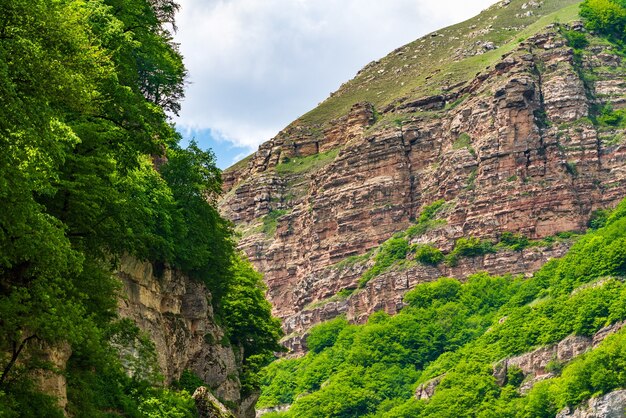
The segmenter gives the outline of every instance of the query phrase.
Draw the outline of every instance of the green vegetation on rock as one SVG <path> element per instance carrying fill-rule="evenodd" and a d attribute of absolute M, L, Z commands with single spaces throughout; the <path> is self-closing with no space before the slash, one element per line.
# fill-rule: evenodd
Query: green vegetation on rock
<path fill-rule="evenodd" d="M 319 153 L 304 157 L 297 157 L 286 159 L 278 165 L 276 167 L 276 172 L 281 175 L 307 173 L 315 171 L 333 161 L 338 155 L 340 150 L 337 148 L 321 153 Z"/>
<path fill-rule="evenodd" d="M 341 318 L 310 330 L 314 349 L 300 359 L 280 360 L 267 367 L 259 407 L 292 403 L 289 412 L 277 413 L 275 417 L 350 417 L 354 416 L 389 417 L 473 417 L 477 416 L 522 417 L 554 416 L 560 409 L 624 386 L 621 363 L 625 360 L 626 331 L 607 339 L 595 349 L 569 363 L 550 366 L 560 376 L 538 383 L 526 394 L 521 394 L 517 388 L 525 377 L 512 367 L 505 383 L 499 383 L 494 375 L 494 366 L 504 358 L 528 352 L 538 347 L 556 343 L 570 335 L 591 336 L 602 327 L 626 319 L 626 199 L 607 217 L 605 226 L 588 232 L 577 241 L 566 256 L 549 262 L 531 278 L 495 277 L 483 273 L 470 276 L 465 284 L 449 277 L 419 285 L 404 296 L 405 307 L 393 317 L 380 312 L 373 314 L 366 325 L 351 325 Z M 441 381 L 430 399 L 418 400 L 414 398 L 415 387 L 439 376 Z"/>

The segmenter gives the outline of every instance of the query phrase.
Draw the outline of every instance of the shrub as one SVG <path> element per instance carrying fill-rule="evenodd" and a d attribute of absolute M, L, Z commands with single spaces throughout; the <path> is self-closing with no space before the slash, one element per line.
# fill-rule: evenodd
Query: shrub
<path fill-rule="evenodd" d="M 474 257 L 496 252 L 493 242 L 482 240 L 476 237 L 471 237 L 467 238 L 463 237 L 457 240 L 454 248 L 451 253 L 447 257 L 447 261 L 449 265 L 456 265 L 459 257 Z"/>
<path fill-rule="evenodd" d="M 193 394 L 198 387 L 205 385 L 205 382 L 197 375 L 189 369 L 185 369 L 181 375 L 180 379 L 172 382 L 172 387 L 178 390 L 186 390 L 189 394 Z"/>
<path fill-rule="evenodd" d="M 589 42 L 586 37 L 584 33 L 576 31 L 571 30 L 567 30 L 562 32 L 567 41 L 569 46 L 576 50 L 583 49 L 589 45 Z"/>
<path fill-rule="evenodd" d="M 409 249 L 409 245 L 407 239 L 398 237 L 387 240 L 381 247 L 378 253 L 375 257 L 375 264 L 367 271 L 363 275 L 359 280 L 359 287 L 363 288 L 368 281 L 385 271 L 397 261 L 404 260 Z"/>
<path fill-rule="evenodd" d="M 436 265 L 443 261 L 444 257 L 443 253 L 437 248 L 429 245 L 420 245 L 415 248 L 415 260 L 425 264 L 432 265 Z"/>
<path fill-rule="evenodd" d="M 506 381 L 507 379 L 507 384 L 517 387 L 521 384 L 524 379 L 524 374 L 522 370 L 518 367 L 514 365 L 510 365 L 512 366 L 508 366 L 507 370 Z"/>
<path fill-rule="evenodd" d="M 504 246 L 508 248 L 512 249 L 516 251 L 520 251 L 530 246 L 531 245 L 530 240 L 526 237 L 520 234 L 515 234 L 507 231 L 502 233 L 500 237 L 500 243 Z"/>
<path fill-rule="evenodd" d="M 596 229 L 603 227 L 606 223 L 609 216 L 611 212 L 606 209 L 600 209 L 593 211 L 587 225 L 589 228 Z"/>

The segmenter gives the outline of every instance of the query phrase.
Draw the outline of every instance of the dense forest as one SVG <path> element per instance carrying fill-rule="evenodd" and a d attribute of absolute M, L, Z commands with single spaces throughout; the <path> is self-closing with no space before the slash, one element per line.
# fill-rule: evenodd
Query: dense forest
<path fill-rule="evenodd" d="M 195 407 L 188 392 L 165 388 L 157 375 L 125 374 L 114 341 L 145 338 L 131 321 L 119 319 L 116 313 L 120 284 L 114 273 L 123 255 L 152 262 L 156 269 L 174 268 L 207 285 L 214 308 L 233 345 L 243 350 L 243 392 L 256 390 L 258 370 L 279 346 L 280 328 L 264 298 L 264 286 L 260 277 L 236 250 L 234 234 L 230 224 L 219 216 L 214 203 L 221 190 L 220 171 L 216 168 L 213 153 L 200 149 L 194 142 L 183 148 L 170 118 L 179 111 L 187 73 L 173 36 L 178 5 L 172 0 L 3 0 L 0 4 L 0 232 L 0 417 L 63 417 L 53 398 L 39 391 L 34 379 L 38 371 L 51 368 L 42 359 L 45 352 L 68 343 L 72 352 L 66 372 L 71 416 L 195 416 Z M 194 389 L 189 377 L 178 385 Z"/>
<path fill-rule="evenodd" d="M 352 325 L 341 317 L 314 327 L 307 337 L 308 354 L 300 358 L 279 360 L 265 370 L 259 408 L 271 408 L 263 417 L 552 417 L 566 407 L 575 408 L 588 399 L 626 387 L 626 329 L 618 330 L 594 345 L 594 349 L 567 361 L 554 356 L 545 367 L 547 379 L 532 380 L 534 376 L 508 360 L 544 347 L 548 351 L 569 337 L 571 341 L 589 341 L 602 329 L 617 329 L 626 318 L 626 203 L 625 199 L 612 211 L 595 211 L 586 234 L 568 236 L 576 241 L 565 257 L 551 260 L 530 278 L 476 274 L 461 282 L 454 278 L 441 278 L 434 282 L 420 284 L 405 295 L 403 309 L 395 317 L 382 312 L 372 314 L 365 325 Z M 383 269 L 411 254 L 416 262 L 435 264 L 496 251 L 502 245 L 517 251 L 534 244 L 524 237 L 509 233 L 497 244 L 470 238 L 460 238 L 450 255 L 425 245 L 410 249 L 407 237 L 435 214 L 442 201 L 427 208 L 412 227 L 381 245 L 374 256 L 374 263 L 361 277 L 361 286 Z M 625 57 L 626 25 L 626 2 L 622 0 L 586 0 L 581 4 L 580 13 L 587 32 L 562 31 L 577 60 L 588 45 L 589 32 L 602 37 Z M 591 111 L 590 117 L 596 125 L 625 126 L 624 110 L 598 108 Z M 552 245 L 549 239 L 540 245 Z"/>

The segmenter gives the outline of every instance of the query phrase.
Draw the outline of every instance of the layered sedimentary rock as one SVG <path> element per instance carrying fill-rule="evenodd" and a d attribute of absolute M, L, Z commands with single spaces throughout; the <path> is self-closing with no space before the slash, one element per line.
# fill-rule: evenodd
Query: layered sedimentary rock
<path fill-rule="evenodd" d="M 234 404 L 247 406 L 236 412 L 243 417 L 254 416 L 254 409 L 249 407 L 257 400 L 241 399 L 239 375 L 241 359 L 236 356 L 230 344 L 223 344 L 224 332 L 215 322 L 210 301 L 210 293 L 203 284 L 192 280 L 179 272 L 166 268 L 157 276 L 152 265 L 129 257 L 124 259 L 118 272 L 124 291 L 119 302 L 119 312 L 121 317 L 131 319 L 150 339 L 154 344 L 159 371 L 163 374 L 167 383 L 179 378 L 184 370 L 189 370 L 199 376 L 220 399 Z"/>
<path fill-rule="evenodd" d="M 448 253 L 458 238 L 472 236 L 495 240 L 506 230 L 537 239 L 565 231 L 584 230 L 594 209 L 614 206 L 626 193 L 626 150 L 623 130 L 594 125 L 587 116 L 607 102 L 617 109 L 626 103 L 625 69 L 621 57 L 607 46 L 596 46 L 581 58 L 568 46 L 559 26 L 553 25 L 503 55 L 499 61 L 465 83 L 450 88 L 443 94 L 420 98 L 400 98 L 381 110 L 367 103 L 356 103 L 349 114 L 319 129 L 295 123 L 261 147 L 250 159 L 225 173 L 225 195 L 221 203 L 222 212 L 243 230 L 241 245 L 257 268 L 264 273 L 275 314 L 282 318 L 291 348 L 302 350 L 301 337 L 312 324 L 344 313 L 352 321 L 361 321 L 374 310 L 397 311 L 404 293 L 414 285 L 446 274 L 462 278 L 481 269 L 496 273 L 531 273 L 548 259 L 563 254 L 566 248 L 554 248 L 523 253 L 501 253 L 463 262 L 456 268 L 419 266 L 404 272 L 392 272 L 376 278 L 344 300 L 323 302 L 343 289 L 355 289 L 367 263 L 341 269 L 332 267 L 349 256 L 363 254 L 412 224 L 424 207 L 441 198 L 447 202 L 439 225 L 412 240 L 418 243 L 428 243 Z M 330 159 L 323 167 L 301 172 L 282 169 L 295 158 L 305 162 L 313 155 Z M 259 226 L 274 215 L 275 230 L 264 230 Z M 339 149 L 337 156 L 323 153 L 332 148 Z M 567 30 L 582 30 L 580 23 Z"/>

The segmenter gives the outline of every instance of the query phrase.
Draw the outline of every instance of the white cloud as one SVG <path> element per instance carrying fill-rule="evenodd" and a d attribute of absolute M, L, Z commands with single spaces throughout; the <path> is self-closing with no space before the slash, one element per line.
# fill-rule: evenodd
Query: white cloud
<path fill-rule="evenodd" d="M 240 145 L 255 146 L 269 139 L 290 122 L 312 108 L 354 75 L 365 64 L 426 33 L 470 17 L 491 4 L 495 0 L 437 0 L 283 0 L 179 0 L 182 9 L 178 17 L 179 31 L 176 38 L 181 47 L 191 77 L 178 125 L 184 129 L 209 129 L 220 134 L 224 139 Z"/>

